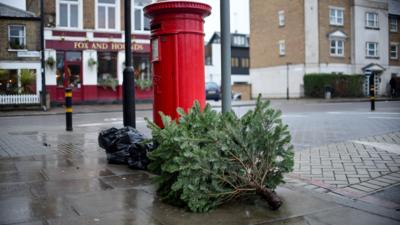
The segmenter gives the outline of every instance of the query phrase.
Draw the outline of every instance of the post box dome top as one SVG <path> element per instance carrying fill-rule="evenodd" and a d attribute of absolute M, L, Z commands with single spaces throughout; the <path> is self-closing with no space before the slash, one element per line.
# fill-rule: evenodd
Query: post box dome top
<path fill-rule="evenodd" d="M 146 16 L 151 18 L 158 14 L 171 13 L 191 13 L 200 14 L 205 17 L 206 16 L 210 15 L 211 11 L 211 6 L 207 5 L 208 4 L 198 2 L 190 1 L 182 1 L 184 0 L 178 1 L 173 0 L 171 1 L 163 1 L 151 4 L 145 7 L 144 10 Z"/>

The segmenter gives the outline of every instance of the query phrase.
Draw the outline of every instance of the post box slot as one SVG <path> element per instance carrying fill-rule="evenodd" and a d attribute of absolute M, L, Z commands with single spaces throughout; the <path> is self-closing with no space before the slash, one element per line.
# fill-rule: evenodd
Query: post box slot
<path fill-rule="evenodd" d="M 161 28 L 161 24 L 159 23 L 157 24 L 155 24 L 151 25 L 151 30 L 161 29 L 159 28 Z"/>

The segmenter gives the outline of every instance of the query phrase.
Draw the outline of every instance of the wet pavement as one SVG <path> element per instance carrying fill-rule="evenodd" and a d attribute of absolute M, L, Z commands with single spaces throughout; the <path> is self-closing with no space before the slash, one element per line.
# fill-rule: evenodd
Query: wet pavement
<path fill-rule="evenodd" d="M 163 203 L 158 199 L 151 181 L 153 175 L 145 171 L 130 170 L 126 165 L 113 165 L 107 164 L 106 156 L 103 150 L 97 146 L 97 132 L 87 133 L 47 132 L 21 132 L 8 134 L 21 138 L 28 138 L 37 144 L 41 143 L 46 152 L 42 154 L 29 154 L 29 151 L 21 151 L 24 155 L 0 158 L 0 224 L 152 224 L 156 225 L 199 224 L 309 224 L 378 224 L 387 225 L 400 223 L 400 213 L 393 209 L 385 208 L 371 204 L 366 208 L 357 205 L 357 201 L 344 200 L 340 197 L 319 193 L 312 191 L 292 180 L 277 189 L 277 193 L 284 199 L 284 205 L 277 211 L 271 211 L 264 201 L 256 197 L 231 203 L 205 214 L 190 213 L 183 209 L 177 208 Z M 28 148 L 31 146 L 20 144 L 20 147 Z M 391 193 L 398 193 L 397 189 Z"/>

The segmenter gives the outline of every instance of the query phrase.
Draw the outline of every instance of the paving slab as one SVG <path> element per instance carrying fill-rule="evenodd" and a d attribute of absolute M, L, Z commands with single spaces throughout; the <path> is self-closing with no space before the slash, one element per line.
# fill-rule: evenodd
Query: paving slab
<path fill-rule="evenodd" d="M 394 132 L 378 136 L 372 136 L 358 140 L 339 143 L 328 144 L 320 147 L 312 148 L 302 151 L 295 152 L 295 166 L 293 174 L 298 177 L 307 179 L 310 181 L 321 181 L 331 186 L 330 189 L 337 189 L 349 187 L 363 192 L 367 194 L 372 193 L 389 186 L 400 182 L 400 153 L 398 149 L 400 149 L 400 140 L 392 137 L 400 137 L 400 132 Z M 385 143 L 385 141 L 390 141 L 390 143 Z M 319 172 L 322 168 L 322 173 Z"/>
<path fill-rule="evenodd" d="M 183 209 L 177 208 L 160 202 L 156 199 L 151 206 L 144 209 L 144 211 L 164 224 L 168 225 L 181 224 L 186 224 L 190 223 L 191 225 L 204 224 L 212 225 L 217 224 L 230 224 L 234 225 L 238 224 L 261 224 L 265 222 L 313 213 L 323 210 L 328 210 L 338 206 L 331 202 L 322 200 L 306 195 L 300 195 L 294 191 L 291 190 L 284 187 L 277 188 L 277 193 L 283 198 L 284 203 L 279 210 L 275 211 L 270 210 L 268 204 L 264 201 L 256 197 L 246 200 L 233 202 L 222 206 L 208 213 L 203 214 L 193 213 L 187 211 Z"/>
<path fill-rule="evenodd" d="M 400 222 L 388 218 L 384 218 L 376 215 L 359 210 L 353 209 L 346 207 L 339 207 L 334 209 L 327 211 L 320 212 L 307 216 L 307 218 L 311 218 L 313 220 L 323 224 L 330 225 L 363 225 L 367 224 L 384 225 L 396 225 L 400 224 Z"/>
<path fill-rule="evenodd" d="M 36 198 L 26 197 L 16 197 L 12 198 L 0 199 L 0 224 L 10 224 L 28 222 L 41 220 L 45 218 L 57 218 L 61 217 L 65 218 L 76 216 L 76 214 L 71 208 L 67 202 L 61 197 Z"/>

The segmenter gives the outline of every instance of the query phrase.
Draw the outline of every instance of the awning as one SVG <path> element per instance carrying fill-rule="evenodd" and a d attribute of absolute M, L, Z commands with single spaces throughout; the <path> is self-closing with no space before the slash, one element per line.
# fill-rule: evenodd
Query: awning
<path fill-rule="evenodd" d="M 386 69 L 385 68 L 378 64 L 375 63 L 371 63 L 361 69 L 364 71 L 365 73 L 365 71 L 378 72 L 382 72 Z"/>

